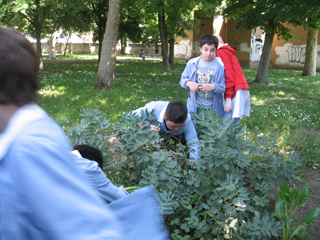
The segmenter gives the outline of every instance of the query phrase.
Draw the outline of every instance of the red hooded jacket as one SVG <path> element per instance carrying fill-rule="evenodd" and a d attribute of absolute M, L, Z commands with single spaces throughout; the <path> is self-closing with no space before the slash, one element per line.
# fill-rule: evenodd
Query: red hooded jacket
<path fill-rule="evenodd" d="M 236 51 L 233 49 L 228 45 L 224 45 L 219 48 L 218 48 L 216 52 L 216 56 L 221 58 L 222 62 L 224 63 L 225 69 L 226 89 L 224 97 L 233 99 L 236 95 L 236 91 L 240 89 L 245 89 L 249 90 L 249 87 L 241 67 L 239 61 L 235 55 Z"/>

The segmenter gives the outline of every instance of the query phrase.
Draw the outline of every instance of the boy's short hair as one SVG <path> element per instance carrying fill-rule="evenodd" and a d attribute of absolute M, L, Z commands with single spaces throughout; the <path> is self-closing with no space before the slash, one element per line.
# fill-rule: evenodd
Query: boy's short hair
<path fill-rule="evenodd" d="M 216 49 L 218 49 L 218 46 L 219 42 L 218 38 L 214 36 L 209 34 L 207 34 L 203 35 L 200 39 L 200 47 L 201 47 L 205 44 L 211 45 L 214 44 Z"/>
<path fill-rule="evenodd" d="M 79 152 L 83 158 L 90 159 L 88 160 L 96 161 L 101 169 L 103 170 L 104 164 L 103 154 L 101 150 L 97 148 L 91 146 L 89 145 L 84 144 L 80 145 L 75 145 L 73 148 Z"/>
<path fill-rule="evenodd" d="M 19 31 L 11 29 L 0 28 L 0 104 L 13 104 L 19 106 L 25 105 L 35 101 L 38 87 L 38 78 L 39 62 L 34 49 L 32 45 Z"/>
<path fill-rule="evenodd" d="M 166 120 L 168 120 L 174 123 L 184 123 L 187 117 L 188 111 L 185 103 L 179 100 L 174 100 L 169 103 L 166 109 Z"/>

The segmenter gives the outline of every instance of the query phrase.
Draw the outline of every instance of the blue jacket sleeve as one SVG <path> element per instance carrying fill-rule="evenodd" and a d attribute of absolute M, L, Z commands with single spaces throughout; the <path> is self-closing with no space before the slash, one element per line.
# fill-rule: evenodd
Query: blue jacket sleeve
<path fill-rule="evenodd" d="M 200 159 L 199 154 L 199 147 L 197 143 L 198 142 L 199 142 L 196 130 L 192 121 L 191 118 L 188 117 L 185 123 L 185 132 L 184 130 L 185 138 L 187 143 L 192 143 L 190 147 L 190 155 L 189 153 L 190 158 L 199 159 Z"/>
<path fill-rule="evenodd" d="M 113 211 L 124 227 L 127 239 L 134 240 L 165 240 L 169 239 L 169 233 L 166 228 L 164 222 L 163 215 L 161 214 L 160 203 L 158 195 L 156 191 L 153 187 L 146 187 L 136 191 L 125 197 L 111 203 L 109 206 Z"/>
<path fill-rule="evenodd" d="M 77 164 L 85 174 L 86 177 L 89 181 L 90 185 L 97 191 L 99 196 L 108 204 L 114 201 L 123 197 L 127 196 L 128 194 L 124 188 L 120 187 L 116 187 L 107 177 L 104 172 L 103 172 L 95 161 L 91 161 L 86 159 L 76 157 L 76 159 L 75 160 Z"/>
<path fill-rule="evenodd" d="M 223 64 L 222 66 L 219 59 L 218 63 L 216 79 L 215 80 L 216 90 L 212 91 L 216 94 L 220 94 L 224 93 L 226 89 L 225 78 L 224 69 L 225 71 Z"/>

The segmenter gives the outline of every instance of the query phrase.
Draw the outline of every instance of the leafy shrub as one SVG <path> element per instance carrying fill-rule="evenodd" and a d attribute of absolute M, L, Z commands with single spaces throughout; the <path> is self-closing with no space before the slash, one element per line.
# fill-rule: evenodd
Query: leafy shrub
<path fill-rule="evenodd" d="M 214 111 L 204 111 L 193 115 L 196 120 L 196 128 L 199 136 L 200 160 L 188 159 L 189 147 L 182 144 L 178 141 L 166 136 L 165 138 L 151 129 L 148 121 L 153 120 L 151 116 L 142 116 L 141 119 L 146 120 L 139 126 L 142 121 L 135 115 L 131 114 L 121 115 L 118 122 L 112 127 L 117 139 L 119 150 L 111 156 L 112 161 L 108 161 L 108 176 L 114 183 L 120 183 L 125 186 L 134 186 L 143 187 L 149 185 L 153 185 L 158 189 L 167 226 L 171 232 L 170 239 L 270 239 L 278 235 L 278 231 L 281 227 L 280 222 L 270 217 L 267 211 L 269 207 L 269 198 L 273 193 L 272 189 L 282 181 L 289 181 L 294 174 L 297 167 L 301 165 L 301 159 L 295 153 L 285 157 L 279 153 L 275 137 L 262 136 L 253 141 L 244 137 L 244 129 L 237 126 L 233 126 L 231 121 L 218 117 Z M 95 131 L 85 136 L 96 136 L 100 131 Z"/>
<path fill-rule="evenodd" d="M 79 114 L 82 118 L 77 126 L 73 128 L 66 129 L 65 132 L 68 138 L 70 139 L 72 146 L 79 144 L 87 144 L 99 148 L 103 152 L 105 157 L 109 157 L 110 154 L 107 148 L 107 142 L 110 138 L 108 135 L 110 124 L 108 120 L 104 117 L 102 117 L 102 113 L 97 109 L 83 109 L 83 111 Z M 63 126 L 68 123 L 68 119 L 63 120 L 57 120 L 58 125 Z"/>

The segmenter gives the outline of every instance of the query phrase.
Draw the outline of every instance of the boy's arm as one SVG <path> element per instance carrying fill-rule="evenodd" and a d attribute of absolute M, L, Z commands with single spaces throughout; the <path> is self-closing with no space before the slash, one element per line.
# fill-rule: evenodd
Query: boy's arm
<path fill-rule="evenodd" d="M 224 71 L 224 67 L 220 65 L 219 65 L 215 81 L 216 89 L 214 91 L 215 94 L 220 94 L 224 93 L 226 89 L 225 78 Z"/>
<path fill-rule="evenodd" d="M 97 191 L 100 197 L 108 204 L 114 201 L 123 197 L 127 196 L 128 194 L 125 189 L 121 187 L 117 187 L 109 180 L 105 174 L 99 167 L 97 163 L 93 161 L 90 161 L 90 162 L 85 170 L 85 172 L 88 178 L 90 183 Z"/>
<path fill-rule="evenodd" d="M 199 154 L 199 147 L 197 143 L 198 142 L 199 142 L 196 130 L 195 129 L 194 125 L 191 119 L 187 118 L 187 119 L 185 123 L 185 132 L 184 130 L 185 137 L 187 144 L 190 143 L 191 143 L 189 157 L 195 159 L 200 159 Z"/>
<path fill-rule="evenodd" d="M 180 84 L 183 88 L 187 88 L 189 87 L 185 84 L 192 79 L 190 79 L 191 77 L 191 73 L 190 68 L 191 68 L 189 63 L 188 62 L 183 72 L 182 73 L 180 80 Z"/>
<path fill-rule="evenodd" d="M 192 73 L 191 68 L 191 64 L 188 63 L 181 76 L 180 81 L 180 85 L 184 88 L 189 88 L 191 91 L 196 92 L 199 90 L 199 87 L 197 83 L 192 81 L 191 80 L 192 76 L 191 78 Z"/>
<path fill-rule="evenodd" d="M 157 106 L 156 102 L 153 101 L 147 104 L 143 107 L 137 109 L 131 112 L 134 114 L 138 114 L 136 115 L 140 118 L 143 112 L 146 115 L 148 113 L 150 114 Z M 156 130 L 154 131 L 158 132 L 160 131 L 160 127 L 158 124 L 157 126 L 152 124 L 150 124 L 151 130 Z M 140 126 L 142 125 L 142 121 L 139 125 Z M 154 115 L 157 117 L 159 116 Z M 142 120 L 145 121 L 145 120 L 146 119 Z"/>
<path fill-rule="evenodd" d="M 231 58 L 229 58 L 225 53 L 224 55 L 222 51 L 220 57 L 224 65 L 225 69 L 225 83 L 226 85 L 225 98 L 231 98 L 232 96 L 233 95 L 235 82 L 233 69 L 232 66 Z"/>

